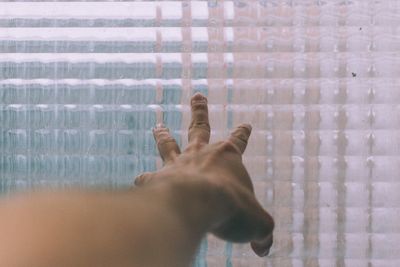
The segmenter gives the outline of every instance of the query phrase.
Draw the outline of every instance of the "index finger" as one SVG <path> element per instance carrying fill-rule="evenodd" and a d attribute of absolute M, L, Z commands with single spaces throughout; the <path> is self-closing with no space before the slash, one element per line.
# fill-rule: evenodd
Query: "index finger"
<path fill-rule="evenodd" d="M 229 138 L 229 142 L 230 141 L 240 150 L 241 154 L 243 154 L 247 146 L 248 142 L 248 140 L 251 134 L 252 128 L 250 124 L 241 124 L 232 132 Z"/>

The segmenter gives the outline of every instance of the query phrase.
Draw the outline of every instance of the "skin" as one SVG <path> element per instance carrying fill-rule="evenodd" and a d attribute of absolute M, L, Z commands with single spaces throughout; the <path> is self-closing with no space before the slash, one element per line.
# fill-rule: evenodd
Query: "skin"
<path fill-rule="evenodd" d="M 251 126 L 246 124 L 241 125 L 234 130 L 227 140 L 209 144 L 210 128 L 208 117 L 207 99 L 202 95 L 197 93 L 191 98 L 192 119 L 189 129 L 189 144 L 182 153 L 168 129 L 159 124 L 154 130 L 154 137 L 165 167 L 155 173 L 144 173 L 135 179 L 136 187 L 132 190 L 113 192 L 87 191 L 73 190 L 57 192 L 33 192 L 22 194 L 0 202 L 0 266 L 19 267 L 75 267 L 84 266 L 143 267 L 190 266 L 199 243 L 206 233 L 210 232 L 223 239 L 235 242 L 251 242 L 252 249 L 260 256 L 266 256 L 272 244 L 273 219 L 261 206 L 255 198 L 251 179 L 242 162 L 242 158 L 251 132 Z"/>

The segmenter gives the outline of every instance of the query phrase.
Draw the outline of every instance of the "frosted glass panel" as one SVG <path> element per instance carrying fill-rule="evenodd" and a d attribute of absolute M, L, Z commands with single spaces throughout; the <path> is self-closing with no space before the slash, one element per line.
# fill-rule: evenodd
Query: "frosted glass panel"
<path fill-rule="evenodd" d="M 351 0 L 313 1 L 309 0 L 233 1 L 224 0 L 186 1 L 160 1 L 54 2 L 24 1 L 0 2 L 0 188 L 3 193 L 40 186 L 56 188 L 68 186 L 88 187 L 93 186 L 121 187 L 131 185 L 133 177 L 144 171 L 151 171 L 161 167 L 150 129 L 158 122 L 165 122 L 181 145 L 185 145 L 190 116 L 189 99 L 192 94 L 199 91 L 208 95 L 213 141 L 224 138 L 237 123 L 248 122 L 253 125 L 253 133 L 244 160 L 252 177 L 258 199 L 276 219 L 275 242 L 269 258 L 256 258 L 247 245 L 233 245 L 209 236 L 200 247 L 195 266 L 238 266 L 315 267 L 319 266 L 400 267 L 400 124 L 400 2 L 393 0 Z"/>

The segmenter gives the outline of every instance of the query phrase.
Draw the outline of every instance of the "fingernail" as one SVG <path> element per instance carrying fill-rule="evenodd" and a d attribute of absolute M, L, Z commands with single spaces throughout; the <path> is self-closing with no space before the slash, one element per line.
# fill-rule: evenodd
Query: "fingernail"
<path fill-rule="evenodd" d="M 163 123 L 159 123 L 155 125 L 157 126 L 154 128 L 165 128 L 165 125 Z"/>

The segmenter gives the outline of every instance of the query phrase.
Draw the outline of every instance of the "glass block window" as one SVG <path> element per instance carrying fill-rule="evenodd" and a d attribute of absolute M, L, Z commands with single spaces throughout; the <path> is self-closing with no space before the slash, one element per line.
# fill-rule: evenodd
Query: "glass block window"
<path fill-rule="evenodd" d="M 252 177 L 258 199 L 276 219 L 275 242 L 269 258 L 256 258 L 247 245 L 233 245 L 209 236 L 200 247 L 194 266 L 243 266 L 316 267 L 321 266 L 400 267 L 400 54 L 400 2 L 395 0 L 294 0 L 124 1 L 93 1 L 49 2 L 17 0 L 0 2 L 0 190 L 5 194 L 19 190 L 41 186 L 54 188 L 104 186 L 115 188 L 131 185 L 133 177 L 144 171 L 151 171 L 161 167 L 150 129 L 158 122 L 165 122 L 181 145 L 186 145 L 190 95 L 199 91 L 209 96 L 212 142 L 224 138 L 232 127 L 242 122 L 253 124 L 253 133 L 244 160 Z"/>

